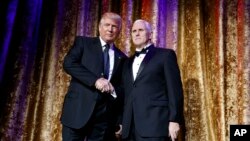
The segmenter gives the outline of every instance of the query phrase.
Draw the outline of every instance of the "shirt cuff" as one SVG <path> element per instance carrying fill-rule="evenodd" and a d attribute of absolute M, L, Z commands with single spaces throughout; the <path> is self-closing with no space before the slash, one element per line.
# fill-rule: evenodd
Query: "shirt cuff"
<path fill-rule="evenodd" d="M 111 95 L 115 100 L 117 97 L 116 92 L 114 90 L 111 94 Z"/>

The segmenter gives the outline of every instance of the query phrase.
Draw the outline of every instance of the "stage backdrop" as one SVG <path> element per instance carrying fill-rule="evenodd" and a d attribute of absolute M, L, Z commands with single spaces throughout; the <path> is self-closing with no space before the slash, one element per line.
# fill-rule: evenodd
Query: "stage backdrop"
<path fill-rule="evenodd" d="M 179 140 L 194 141 L 229 141 L 229 124 L 250 124 L 250 74 L 250 14 L 250 0 L 244 0 L 52 0 L 10 0 L 6 2 L 0 1 L 0 44 L 1 48 L 0 75 L 1 84 L 0 105 L 0 135 L 1 141 L 61 141 L 61 129 L 60 118 L 63 101 L 70 78 L 62 69 L 63 58 L 70 47 L 76 35 L 94 36 L 98 35 L 97 28 L 101 14 L 107 11 L 119 12 L 123 19 L 121 35 L 116 43 L 123 52 L 130 56 L 135 51 L 131 41 L 130 32 L 133 21 L 139 18 L 145 19 L 153 24 L 153 43 L 163 48 L 170 48 L 176 51 L 181 72 L 185 99 L 185 131 L 179 136 Z"/>

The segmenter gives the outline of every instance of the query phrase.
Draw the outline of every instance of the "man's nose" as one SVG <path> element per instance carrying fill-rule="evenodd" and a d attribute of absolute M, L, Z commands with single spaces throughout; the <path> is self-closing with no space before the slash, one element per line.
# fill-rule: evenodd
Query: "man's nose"
<path fill-rule="evenodd" d="M 138 37 L 139 33 L 138 31 L 134 31 L 133 33 L 136 37 L 137 35 Z"/>
<path fill-rule="evenodd" d="M 113 31 L 113 27 L 112 26 L 108 26 L 108 31 Z"/>

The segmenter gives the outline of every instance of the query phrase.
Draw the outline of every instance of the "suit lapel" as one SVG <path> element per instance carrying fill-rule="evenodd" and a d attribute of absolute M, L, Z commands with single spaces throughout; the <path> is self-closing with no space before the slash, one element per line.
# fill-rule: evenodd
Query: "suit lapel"
<path fill-rule="evenodd" d="M 95 38 L 97 39 L 93 40 L 93 45 L 90 47 L 88 48 L 91 50 L 91 54 L 90 52 L 89 57 L 92 59 L 88 59 L 94 62 L 91 63 L 87 63 L 93 67 L 90 67 L 94 69 L 92 69 L 97 75 L 102 73 L 103 71 L 103 53 L 101 45 L 99 38 Z M 97 55 L 92 55 L 95 54 Z"/>
<path fill-rule="evenodd" d="M 136 56 L 134 56 L 130 58 L 128 64 L 128 74 L 130 82 L 132 82 L 133 83 L 135 79 L 133 75 L 133 66 L 132 68 L 133 64 L 133 61 L 135 57 Z"/>
<path fill-rule="evenodd" d="M 140 76 L 145 67 L 149 62 L 154 55 L 154 47 L 152 44 L 149 48 L 149 49 L 140 66 L 138 71 L 137 76 L 135 80 L 136 81 Z"/>
<path fill-rule="evenodd" d="M 118 51 L 116 47 L 114 45 L 114 65 L 112 74 L 113 74 L 115 73 L 117 69 L 122 58 Z M 113 76 L 114 75 L 112 75 L 112 76 Z"/>

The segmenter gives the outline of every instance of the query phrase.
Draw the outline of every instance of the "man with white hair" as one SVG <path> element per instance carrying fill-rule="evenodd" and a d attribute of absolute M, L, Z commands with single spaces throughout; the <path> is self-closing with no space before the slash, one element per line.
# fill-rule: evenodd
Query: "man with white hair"
<path fill-rule="evenodd" d="M 152 37 L 152 29 L 150 24 L 146 21 L 141 19 L 135 21 L 132 27 L 132 33 L 131 33 L 133 44 L 135 45 L 136 49 L 135 55 L 125 61 L 124 66 L 122 79 L 124 95 L 124 107 L 122 127 L 122 138 L 126 141 L 163 141 L 174 140 L 177 138 L 180 127 L 180 123 L 183 122 L 183 92 L 181 79 L 175 52 L 170 49 L 159 48 L 155 47 L 151 41 Z"/>

